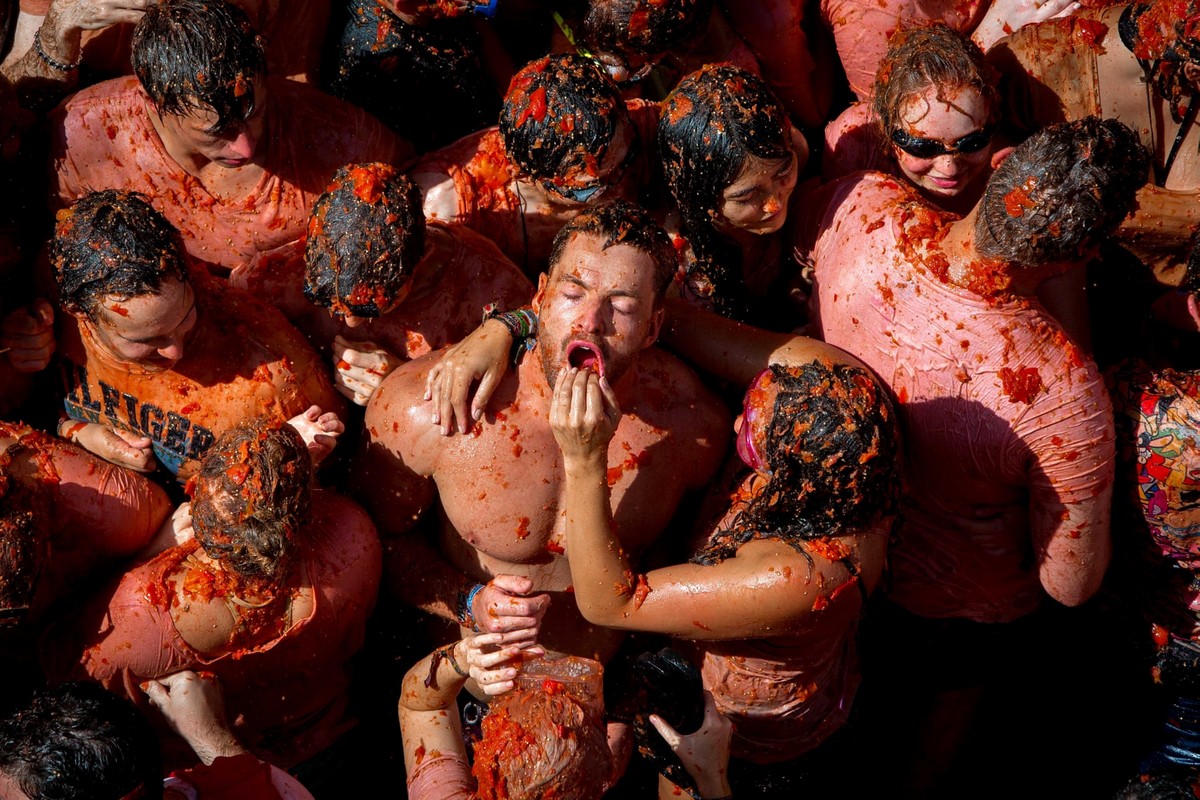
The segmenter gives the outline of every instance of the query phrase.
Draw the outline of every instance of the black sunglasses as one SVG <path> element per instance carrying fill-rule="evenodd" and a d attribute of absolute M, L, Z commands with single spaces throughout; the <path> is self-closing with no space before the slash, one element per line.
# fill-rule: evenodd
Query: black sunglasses
<path fill-rule="evenodd" d="M 990 125 L 968 134 L 949 145 L 939 140 L 914 136 L 902 130 L 897 129 L 891 133 L 891 142 L 904 152 L 916 158 L 931 159 L 942 155 L 969 154 L 978 152 L 987 146 L 993 137 L 994 127 Z"/>

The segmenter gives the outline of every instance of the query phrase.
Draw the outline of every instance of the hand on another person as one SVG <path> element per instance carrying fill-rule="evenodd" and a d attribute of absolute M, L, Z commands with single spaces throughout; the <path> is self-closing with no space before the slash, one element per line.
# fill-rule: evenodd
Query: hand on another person
<path fill-rule="evenodd" d="M 142 688 L 148 696 L 151 704 L 161 712 L 172 729 L 186 740 L 204 764 L 209 765 L 218 757 L 239 755 L 248 751 L 237 741 L 227 722 L 223 694 L 215 676 L 186 670 L 142 683 Z"/>
<path fill-rule="evenodd" d="M 731 794 L 727 773 L 733 725 L 717 708 L 711 694 L 705 690 L 705 715 L 701 727 L 691 734 L 683 735 L 674 730 L 663 718 L 655 714 L 649 716 L 651 723 L 677 756 L 696 783 L 701 798 L 724 798 Z"/>
<path fill-rule="evenodd" d="M 335 449 L 337 438 L 346 428 L 335 412 L 323 412 L 319 406 L 313 405 L 304 412 L 289 420 L 288 424 L 298 431 L 305 442 L 312 458 L 314 469 Z"/>
<path fill-rule="evenodd" d="M 45 299 L 39 299 L 28 306 L 16 310 L 7 315 L 0 324 L 0 349 L 7 350 L 5 354 L 15 369 L 21 372 L 30 373 L 41 371 L 48 365 L 56 349 L 53 327 L 54 315 L 52 306 Z"/>
<path fill-rule="evenodd" d="M 335 388 L 358 406 L 365 406 L 386 376 L 404 361 L 371 341 L 351 342 L 338 335 L 334 338 L 333 359 L 335 367 Z"/>
<path fill-rule="evenodd" d="M 107 461 L 138 472 L 151 472 L 156 468 L 157 462 L 152 447 L 152 440 L 146 436 L 119 428 L 111 428 L 99 423 L 88 423 L 65 419 L 59 426 L 60 435 L 76 443 L 93 454 Z"/>
<path fill-rule="evenodd" d="M 562 452 L 565 466 L 570 469 L 572 463 L 591 458 L 603 459 L 607 465 L 607 447 L 619 423 L 621 414 L 614 391 L 605 378 L 590 370 L 571 367 L 560 370 L 554 390 L 550 414 L 550 425 Z"/>
<path fill-rule="evenodd" d="M 520 664 L 523 660 L 544 655 L 546 650 L 536 643 L 538 628 L 511 631 L 506 633 L 492 633 L 475 635 L 461 640 L 459 649 L 463 651 L 470 676 L 488 696 L 500 695 L 513 689 Z"/>
<path fill-rule="evenodd" d="M 971 35 L 972 39 L 985 51 L 991 48 L 997 41 L 1029 24 L 1043 22 L 1050 19 L 1070 16 L 1082 8 L 1082 4 L 1074 0 L 992 0 L 984 17 Z"/>
<path fill-rule="evenodd" d="M 477 630 L 487 633 L 506 633 L 525 630 L 537 631 L 551 599 L 546 593 L 533 594 L 533 583 L 529 578 L 512 575 L 499 574 L 482 587 L 471 599 L 470 613 Z"/>
<path fill-rule="evenodd" d="M 496 320 L 488 320 L 459 343 L 447 349 L 431 369 L 427 378 L 424 399 L 432 403 L 431 424 L 440 425 L 443 436 L 455 431 L 466 434 L 476 421 L 481 420 L 488 402 L 507 370 L 512 343 L 512 335 L 502 323 Z M 477 383 L 473 397 L 471 387 Z"/>

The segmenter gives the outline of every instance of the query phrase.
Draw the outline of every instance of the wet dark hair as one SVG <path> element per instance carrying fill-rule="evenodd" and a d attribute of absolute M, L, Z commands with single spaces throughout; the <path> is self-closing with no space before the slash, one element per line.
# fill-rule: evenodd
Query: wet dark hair
<path fill-rule="evenodd" d="M 1019 265 L 1034 266 L 1060 261 L 1078 261 L 1086 250 L 1107 238 L 1128 213 L 1137 190 L 1146 183 L 1150 160 L 1133 129 L 1117 121 L 1088 117 L 1077 121 L 1049 126 L 1028 137 L 994 172 L 985 188 L 975 225 L 976 247 L 981 255 Z"/>
<path fill-rule="evenodd" d="M 568 243 L 578 234 L 590 234 L 604 239 L 603 249 L 620 244 L 628 245 L 648 255 L 655 263 L 655 303 L 661 303 L 673 278 L 676 267 L 675 251 L 668 235 L 646 211 L 638 206 L 623 200 L 616 200 L 594 207 L 589 207 L 560 229 L 553 242 L 549 258 L 550 274 L 559 262 Z"/>
<path fill-rule="evenodd" d="M 425 221 L 420 190 L 412 181 L 387 164 L 345 165 L 338 170 L 329 186 L 314 205 L 308 226 L 304 293 L 309 300 L 336 313 L 365 317 L 378 317 L 392 307 L 396 299 L 411 282 L 415 268 L 422 258 L 425 244 Z"/>
<path fill-rule="evenodd" d="M 309 520 L 312 462 L 305 442 L 293 427 L 262 418 L 245 422 L 224 433 L 206 453 L 197 473 L 191 511 L 196 538 L 206 553 L 242 577 L 279 581 L 286 575 L 299 529 Z"/>
<path fill-rule="evenodd" d="M 18 442 L 0 455 L 0 629 L 19 624 L 25 619 L 34 595 L 47 552 L 46 542 L 40 521 L 45 519 L 49 510 L 21 480 L 10 474 L 13 457 L 26 447 Z"/>
<path fill-rule="evenodd" d="M 702 34 L 709 22 L 714 0 L 589 0 L 580 33 L 583 44 L 594 51 L 622 54 L 657 55 L 691 43 Z"/>
<path fill-rule="evenodd" d="M 608 149 L 622 122 L 633 130 L 625 104 L 616 85 L 593 60 L 574 54 L 549 55 L 529 63 L 513 77 L 501 109 L 499 128 L 507 155 L 521 170 L 538 180 L 569 179 L 576 173 L 598 175 Z"/>
<path fill-rule="evenodd" d="M 716 230 L 714 223 L 719 216 L 723 190 L 736 179 L 750 155 L 769 162 L 792 158 L 791 124 L 784 108 L 760 77 L 728 65 L 710 65 L 685 77 L 663 103 L 657 138 L 667 183 L 684 223 L 683 227 L 697 260 L 691 270 L 703 276 L 712 287 L 711 301 L 716 312 L 745 321 L 750 315 L 744 286 L 740 248 Z"/>
<path fill-rule="evenodd" d="M 62 307 L 69 312 L 82 312 L 92 318 L 101 298 L 107 295 L 126 298 L 158 293 L 163 283 L 173 280 L 188 281 L 182 254 L 183 246 L 175 227 L 139 193 L 109 189 L 85 195 L 68 210 L 60 211 L 50 251 Z"/>
<path fill-rule="evenodd" d="M 872 107 L 883 141 L 887 143 L 892 133 L 900 127 L 900 108 L 905 101 L 918 95 L 932 85 L 945 92 L 966 88 L 974 89 L 981 95 L 988 109 L 988 123 L 996 123 L 999 114 L 1000 98 L 997 90 L 998 76 L 986 61 L 980 48 L 968 37 L 940 22 L 924 26 L 897 30 L 889 39 L 887 53 L 881 61 L 875 79 Z"/>
<path fill-rule="evenodd" d="M 149 5 L 134 30 L 131 59 L 134 73 L 160 114 L 182 115 L 197 110 L 211 110 L 218 118 L 213 133 L 224 133 L 247 120 L 255 110 L 254 80 L 266 74 L 265 45 L 243 10 L 225 0 L 163 0 Z"/>
<path fill-rule="evenodd" d="M 707 545 L 692 558 L 693 563 L 716 564 L 734 555 L 741 545 L 753 539 L 778 538 L 803 553 L 803 541 L 856 532 L 895 512 L 901 487 L 897 429 L 892 409 L 878 382 L 866 369 L 816 360 L 799 367 L 770 366 L 770 380 L 779 386 L 767 431 L 764 459 L 772 474 L 737 518 L 732 529 L 716 531 Z"/>
<path fill-rule="evenodd" d="M 92 682 L 71 682 L 36 693 L 29 704 L 0 721 L 0 771 L 14 780 L 23 792 L 34 800 L 119 800 L 140 788 L 139 797 L 161 799 L 163 774 L 157 739 L 148 723 L 130 703 Z"/>

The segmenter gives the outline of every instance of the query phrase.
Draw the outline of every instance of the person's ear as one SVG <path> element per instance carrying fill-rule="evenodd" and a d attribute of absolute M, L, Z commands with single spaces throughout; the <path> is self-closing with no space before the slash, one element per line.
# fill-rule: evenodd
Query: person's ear
<path fill-rule="evenodd" d="M 656 341 L 661 330 L 665 317 L 666 310 L 664 302 L 659 302 L 653 311 L 649 323 L 647 334 L 642 344 L 642 350 L 651 347 Z"/>
<path fill-rule="evenodd" d="M 991 168 L 994 170 L 998 168 L 1008 156 L 1012 154 L 1016 148 L 1015 146 L 1009 146 L 996 150 L 991 157 Z"/>
<path fill-rule="evenodd" d="M 543 272 L 539 274 L 537 289 L 531 302 L 531 306 L 534 312 L 540 314 L 542 303 L 544 299 L 545 290 L 548 280 L 548 272 Z"/>

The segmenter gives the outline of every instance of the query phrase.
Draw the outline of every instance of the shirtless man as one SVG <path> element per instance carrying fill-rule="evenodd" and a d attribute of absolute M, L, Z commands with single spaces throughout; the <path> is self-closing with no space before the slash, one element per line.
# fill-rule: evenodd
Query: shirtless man
<path fill-rule="evenodd" d="M 481 131 L 423 157 L 411 170 L 412 178 L 423 188 L 426 218 L 460 223 L 489 238 L 531 278 L 543 271 L 558 228 L 594 203 L 617 196 L 632 200 L 647 177 L 649 159 L 645 155 L 654 152 L 657 106 L 642 100 L 624 101 L 617 86 L 594 61 L 576 54 L 557 54 L 532 61 L 515 75 L 502 106 L 499 127 Z"/>
<path fill-rule="evenodd" d="M 58 342 L 66 419 L 59 433 L 105 459 L 139 470 L 151 470 L 156 460 L 185 479 L 218 435 L 236 422 L 264 414 L 294 424 L 316 450 L 327 450 L 343 426 L 335 417 L 344 408 L 312 349 L 275 309 L 209 276 L 180 252 L 177 231 L 139 195 L 110 190 L 89 195 L 61 214 L 51 249 L 60 303 Z"/>
<path fill-rule="evenodd" d="M 51 115 L 52 201 L 63 208 L 90 191 L 111 188 L 142 192 L 179 230 L 189 254 L 236 275 L 269 260 L 303 261 L 303 238 L 312 205 L 339 166 L 355 161 L 401 162 L 408 156 L 409 146 L 361 110 L 294 81 L 268 79 L 263 44 L 243 12 L 223 0 L 166 0 L 148 9 L 134 32 L 133 61 L 136 77 L 116 78 L 77 93 Z"/>
<path fill-rule="evenodd" d="M 461 635 L 474 625 L 492 632 L 532 626 L 544 609 L 545 598 L 525 596 L 545 591 L 554 596 L 539 639 L 550 649 L 607 660 L 622 634 L 585 623 L 571 595 L 562 504 L 564 479 L 558 447 L 547 420 L 558 371 L 569 365 L 597 370 L 611 385 L 625 410 L 608 451 L 613 515 L 622 544 L 634 557 L 667 528 L 685 492 L 706 485 L 720 462 L 728 419 L 721 405 L 683 364 L 653 347 L 663 316 L 663 295 L 675 268 L 675 255 L 665 234 L 640 210 L 624 202 L 590 209 L 565 226 L 555 240 L 549 275 L 542 275 L 533 303 L 542 321 L 538 347 L 498 385 L 486 421 L 464 436 L 445 437 L 430 421 L 430 407 L 424 400 L 426 377 L 435 360 L 428 356 L 401 367 L 386 379 L 367 408 L 368 440 L 359 460 L 361 495 L 385 534 L 407 534 L 391 545 L 389 575 L 402 600 L 462 626 Z M 416 522 L 436 502 L 440 507 L 435 546 L 421 537 Z M 524 577 L 522 581 L 492 580 L 500 572 Z"/>

